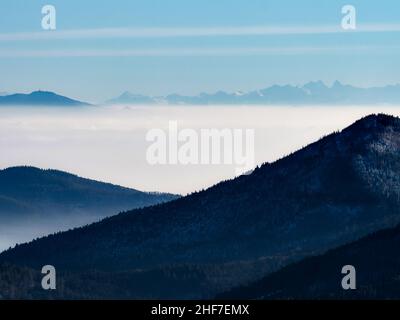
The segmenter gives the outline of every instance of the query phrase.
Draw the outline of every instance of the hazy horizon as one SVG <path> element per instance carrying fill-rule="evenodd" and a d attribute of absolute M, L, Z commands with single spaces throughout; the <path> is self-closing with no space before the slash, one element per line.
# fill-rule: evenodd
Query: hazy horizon
<path fill-rule="evenodd" d="M 350 86 L 355 88 L 364 89 L 385 88 L 400 85 L 400 80 L 396 82 L 382 83 L 376 86 L 358 86 L 357 84 L 344 82 L 339 79 L 334 80 L 331 82 L 327 82 L 317 79 L 314 79 L 300 83 L 292 83 L 288 82 L 284 83 L 273 83 L 267 86 L 261 87 L 249 88 L 247 92 L 238 88 L 232 91 L 226 91 L 217 88 L 213 91 L 200 91 L 187 95 L 189 97 L 199 96 L 203 94 L 215 94 L 222 91 L 229 94 L 242 93 L 249 93 L 258 91 L 276 86 L 291 86 L 301 88 L 308 84 L 321 82 L 328 88 L 332 88 L 335 83 L 339 83 L 344 86 Z M 178 90 L 174 90 L 164 95 L 148 95 L 142 92 L 132 91 L 121 89 L 120 93 L 109 97 L 102 101 L 84 101 L 84 99 L 76 95 L 69 96 L 63 92 L 56 91 L 52 91 L 49 89 L 41 88 L 34 90 L 17 90 L 13 92 L 0 92 L 0 96 L 5 96 L 17 94 L 30 94 L 34 92 L 51 92 L 75 100 L 92 104 L 94 106 L 109 106 L 113 104 L 108 101 L 118 98 L 125 93 L 136 95 L 141 95 L 154 98 L 165 97 L 169 95 L 176 95 L 174 94 L 185 96 L 185 94 Z M 180 104 L 168 104 L 168 106 L 180 106 Z M 129 106 L 129 104 L 121 103 L 118 105 L 125 105 Z M 227 104 L 222 106 L 228 106 L 233 104 Z M 140 104 L 135 104 L 135 106 L 140 106 Z M 163 105 L 161 102 L 159 105 Z M 262 107 L 262 104 L 258 105 Z M 356 106 L 362 106 L 361 104 Z M 347 104 L 342 106 L 348 106 Z M 27 105 L 20 105 L 23 106 Z"/>
<path fill-rule="evenodd" d="M 0 22 L 0 68 L 7 76 L 2 79 L 0 92 L 28 92 L 44 89 L 90 102 L 99 103 L 127 91 L 153 96 L 165 95 L 176 92 L 185 95 L 222 90 L 229 92 L 246 91 L 278 84 L 301 84 L 313 79 L 331 83 L 336 80 L 364 88 L 399 82 L 400 61 L 398 57 L 400 48 L 398 13 L 400 8 L 398 1 L 390 0 L 373 1 L 353 0 L 351 4 L 356 8 L 356 30 L 343 30 L 342 25 L 344 2 L 337 0 L 323 0 L 316 2 L 312 0 L 228 1 L 208 2 L 198 1 L 186 2 L 178 0 L 152 2 L 116 0 L 110 5 L 97 5 L 95 1 L 53 0 L 57 22 L 54 30 L 44 30 L 41 23 L 43 15 L 41 11 L 44 4 L 40 1 L 13 0 L 0 2 L 0 9 L 5 13 Z"/>

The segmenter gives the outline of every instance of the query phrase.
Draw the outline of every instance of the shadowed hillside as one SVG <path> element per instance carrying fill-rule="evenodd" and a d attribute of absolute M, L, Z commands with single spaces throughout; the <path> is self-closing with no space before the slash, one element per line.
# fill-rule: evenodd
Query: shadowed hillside
<path fill-rule="evenodd" d="M 14 167 L 0 170 L 0 249 L 19 243 L 29 241 L 36 237 L 62 230 L 67 230 L 74 227 L 85 225 L 122 211 L 148 206 L 175 199 L 178 196 L 167 194 L 148 193 L 83 178 L 68 173 L 54 170 L 43 170 L 32 167 Z"/>
<path fill-rule="evenodd" d="M 65 172 L 54 170 L 44 170 L 32 167 L 13 167 L 0 171 L 0 220 L 16 218 L 20 215 L 42 214 L 46 216 L 71 214 L 78 213 L 82 214 L 100 216 L 134 208 L 147 206 L 177 198 L 175 195 L 165 194 L 149 193 L 83 178 Z"/>
<path fill-rule="evenodd" d="M 394 249 L 400 247 L 400 225 L 395 228 L 380 231 L 355 242 L 330 251 L 321 256 L 312 257 L 291 265 L 248 286 L 240 287 L 218 296 L 219 299 L 400 299 L 400 258 Z M 342 290 L 341 281 L 344 276 L 341 271 L 344 265 L 353 265 L 356 269 L 357 290 Z"/>

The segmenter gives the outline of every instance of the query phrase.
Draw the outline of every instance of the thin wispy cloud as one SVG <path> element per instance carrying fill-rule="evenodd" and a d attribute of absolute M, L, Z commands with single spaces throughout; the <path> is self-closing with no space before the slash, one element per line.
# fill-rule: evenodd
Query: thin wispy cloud
<path fill-rule="evenodd" d="M 359 33 L 400 32 L 400 24 L 370 24 L 366 25 L 359 25 L 356 30 L 343 30 L 340 25 L 322 26 L 257 26 L 227 27 L 171 28 L 109 28 L 87 29 L 45 31 L 34 32 L 0 33 L 0 41 L 21 41 L 44 40 L 79 39 L 119 38 L 162 38 L 185 37 L 211 37 L 234 36 L 247 36 L 292 35 L 323 34 L 358 32 Z"/>
<path fill-rule="evenodd" d="M 55 58 L 68 57 L 72 58 L 77 57 L 152 57 L 175 56 L 229 56 L 274 55 L 290 55 L 313 54 L 336 54 L 373 53 L 398 53 L 400 50 L 400 46 L 349 46 L 339 47 L 325 46 L 325 47 L 311 46 L 307 47 L 228 47 L 220 48 L 216 47 L 208 48 L 172 48 L 150 49 L 91 49 L 61 50 L 0 50 L 0 58 Z"/>

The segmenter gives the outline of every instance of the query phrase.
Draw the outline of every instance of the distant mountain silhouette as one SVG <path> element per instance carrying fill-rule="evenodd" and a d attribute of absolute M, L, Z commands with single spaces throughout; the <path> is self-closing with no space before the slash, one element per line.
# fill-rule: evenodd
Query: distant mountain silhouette
<path fill-rule="evenodd" d="M 327 252 L 323 255 L 307 258 L 297 263 L 292 264 L 250 285 L 240 287 L 223 294 L 218 295 L 217 299 L 342 299 L 400 299 L 400 280 L 399 276 L 400 260 L 395 248 L 400 247 L 400 225 L 392 229 L 383 230 L 368 236 L 360 240 Z M 355 266 L 357 290 L 342 290 L 341 282 L 344 276 L 341 272 L 342 267 L 348 265 Z"/>
<path fill-rule="evenodd" d="M 8 106 L 19 105 L 34 106 L 38 105 L 43 106 L 80 106 L 89 105 L 88 103 L 75 100 L 57 94 L 52 92 L 44 91 L 35 91 L 29 94 L 20 94 L 20 93 L 8 95 L 0 96 L 0 105 L 10 105 Z"/>
<path fill-rule="evenodd" d="M 113 297 L 119 283 L 126 283 L 126 296 L 138 298 L 199 298 L 212 297 L 235 286 L 254 281 L 289 264 L 311 255 L 319 254 L 382 229 L 394 226 L 400 222 L 400 119 L 382 114 L 365 117 L 342 131 L 330 135 L 276 162 L 259 167 L 252 174 L 221 183 L 206 190 L 164 204 L 123 213 L 86 227 L 40 239 L 0 254 L 0 262 L 37 269 L 46 264 L 53 264 L 62 272 L 88 275 L 94 269 L 99 277 L 79 276 L 80 286 L 87 288 L 86 295 L 93 297 Z M 146 284 L 128 286 L 129 279 L 143 279 Z M 106 282 L 109 286 L 108 294 L 99 288 Z M 169 290 L 173 281 L 182 284 L 173 290 Z"/>
<path fill-rule="evenodd" d="M 141 95 L 133 94 L 129 92 L 125 92 L 116 98 L 108 100 L 106 103 L 109 104 L 150 104 L 157 103 L 157 100 L 151 97 L 145 96 L 146 95 Z"/>
<path fill-rule="evenodd" d="M 10 213 L 14 217 L 18 214 L 30 214 L 34 212 L 43 212 L 46 216 L 77 212 L 84 214 L 92 213 L 99 216 L 129 209 L 143 207 L 175 199 L 176 195 L 157 193 L 149 193 L 88 179 L 82 178 L 72 174 L 56 170 L 45 170 L 33 167 L 12 167 L 0 171 L 0 219 L 4 218 L 4 213 Z"/>
<path fill-rule="evenodd" d="M 186 96 L 175 94 L 164 96 L 158 96 L 154 97 L 141 95 L 137 95 L 126 92 L 119 97 L 109 100 L 108 103 L 117 104 L 156 104 L 189 105 L 247 104 L 266 105 L 367 105 L 390 104 L 400 104 L 400 85 L 391 85 L 380 87 L 364 88 L 360 88 L 348 85 L 344 85 L 337 81 L 330 87 L 326 86 L 322 81 L 317 81 L 308 83 L 302 86 L 283 85 L 285 86 L 276 85 L 263 89 L 255 91 L 229 93 L 221 91 L 211 94 L 203 93 L 196 96 Z"/>
<path fill-rule="evenodd" d="M 53 170 L 43 170 L 32 167 L 14 167 L 0 170 L 0 221 L 2 233 L 9 226 L 21 225 L 20 227 L 28 228 L 30 224 L 35 223 L 29 232 L 35 233 L 35 228 L 41 224 L 54 232 L 59 230 L 60 226 L 64 230 L 84 224 L 96 221 L 107 216 L 131 209 L 143 207 L 156 204 L 178 198 L 174 195 L 149 193 L 83 178 L 65 172 Z M 50 227 L 52 222 L 56 223 L 54 227 Z"/>

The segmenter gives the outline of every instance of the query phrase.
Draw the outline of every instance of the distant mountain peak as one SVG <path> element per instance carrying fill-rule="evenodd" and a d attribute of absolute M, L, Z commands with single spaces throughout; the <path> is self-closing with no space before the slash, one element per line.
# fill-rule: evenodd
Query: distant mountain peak
<path fill-rule="evenodd" d="M 320 81 L 313 81 L 306 83 L 303 87 L 303 88 L 310 89 L 319 89 L 317 90 L 324 89 L 328 89 L 328 85 L 327 87 L 324 82 L 319 80 Z"/>
<path fill-rule="evenodd" d="M 145 103 L 152 104 L 156 103 L 156 99 L 152 97 L 140 94 L 135 94 L 129 91 L 125 91 L 119 96 L 110 100 L 106 101 L 106 103 L 113 104 L 126 104 L 130 103 L 137 104 L 143 104 Z"/>
<path fill-rule="evenodd" d="M 337 86 L 342 86 L 342 84 L 339 80 L 335 80 L 332 86 L 334 87 Z"/>
<path fill-rule="evenodd" d="M 58 94 L 50 91 L 37 90 L 32 92 L 28 94 L 18 93 L 4 96 L 0 96 L 0 105 L 22 105 L 31 106 L 35 105 L 48 106 L 80 106 L 89 105 L 88 103 L 72 99 Z"/>
<path fill-rule="evenodd" d="M 54 92 L 42 90 L 38 90 L 34 91 L 27 95 L 36 96 L 40 95 L 43 96 L 56 96 L 58 95 Z"/>
<path fill-rule="evenodd" d="M 128 98 L 143 97 L 143 95 L 137 94 L 135 94 L 129 91 L 126 91 L 124 92 L 118 97 L 123 98 Z"/>

